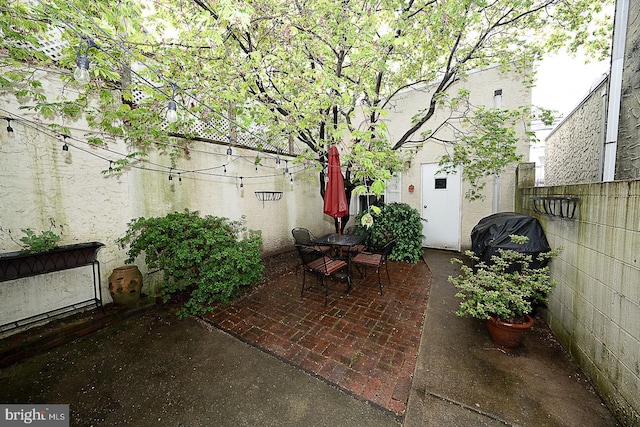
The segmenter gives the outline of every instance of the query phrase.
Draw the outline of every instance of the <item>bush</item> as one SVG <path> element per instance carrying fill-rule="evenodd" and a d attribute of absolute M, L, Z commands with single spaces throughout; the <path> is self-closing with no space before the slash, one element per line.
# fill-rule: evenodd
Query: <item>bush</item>
<path fill-rule="evenodd" d="M 404 261 L 412 263 L 417 263 L 420 259 L 422 255 L 422 227 L 421 218 L 418 211 L 405 203 L 391 203 L 380 206 L 381 210 L 379 214 L 373 214 L 374 218 L 373 224 L 367 231 L 367 238 L 366 245 L 372 248 L 381 248 L 386 242 L 392 238 L 396 238 L 397 242 L 388 259 L 396 261 Z M 356 218 L 356 224 L 361 224 L 361 217 L 367 212 L 362 212 Z M 358 228 L 363 226 L 357 225 Z"/>
<path fill-rule="evenodd" d="M 145 262 L 150 269 L 158 268 L 163 270 L 163 280 L 160 286 L 160 292 L 165 302 L 169 300 L 172 295 L 184 290 L 190 290 L 190 297 L 178 313 L 179 317 L 211 311 L 213 302 L 227 303 L 233 298 L 240 294 L 240 287 L 254 284 L 261 279 L 263 270 L 259 249 L 262 244 L 260 231 L 247 229 L 241 222 L 213 216 L 200 217 L 198 212 L 186 211 L 182 213 L 172 213 L 162 217 L 147 218 L 142 217 L 132 220 L 125 235 L 117 241 L 122 247 L 129 246 L 127 263 L 132 263 L 137 256 L 144 252 Z"/>
<path fill-rule="evenodd" d="M 457 289 L 456 297 L 461 298 L 460 306 L 456 314 L 460 316 L 469 316 L 481 319 L 496 317 L 509 323 L 524 323 L 525 315 L 531 314 L 535 306 L 539 304 L 546 304 L 548 296 L 557 283 L 550 279 L 549 269 L 548 265 L 538 268 L 532 268 L 532 255 L 514 250 L 498 249 L 498 255 L 492 255 L 490 264 L 482 261 L 471 251 L 465 252 L 474 264 L 473 267 L 465 264 L 459 259 L 455 258 L 450 261 L 461 265 L 462 275 L 447 278 Z M 537 255 L 538 264 L 546 264 L 542 261 L 553 259 L 561 251 L 557 249 Z M 512 242 L 524 245 L 529 239 L 525 236 L 511 235 Z"/>

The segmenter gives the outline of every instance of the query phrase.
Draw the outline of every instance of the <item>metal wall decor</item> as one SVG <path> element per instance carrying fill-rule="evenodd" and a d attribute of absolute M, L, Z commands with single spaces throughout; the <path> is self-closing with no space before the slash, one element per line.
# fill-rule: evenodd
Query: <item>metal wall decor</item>
<path fill-rule="evenodd" d="M 549 196 L 538 196 L 533 198 L 532 196 L 533 208 L 536 213 L 542 214 L 554 217 L 573 219 L 574 217 L 579 199 L 579 197 Z"/>
<path fill-rule="evenodd" d="M 267 201 L 276 201 L 281 199 L 283 194 L 283 192 L 279 191 L 256 191 L 255 194 L 257 199 L 263 202 L 263 209 L 264 207 L 264 202 Z"/>

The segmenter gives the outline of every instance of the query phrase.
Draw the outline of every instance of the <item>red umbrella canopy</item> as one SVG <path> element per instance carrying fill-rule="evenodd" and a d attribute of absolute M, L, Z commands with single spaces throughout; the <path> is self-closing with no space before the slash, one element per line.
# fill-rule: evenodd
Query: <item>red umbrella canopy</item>
<path fill-rule="evenodd" d="M 335 218 L 340 218 L 344 216 L 348 213 L 348 208 L 343 177 L 340 167 L 340 159 L 338 150 L 336 146 L 332 145 L 329 150 L 328 161 L 328 182 L 326 186 L 324 201 L 324 213 Z"/>

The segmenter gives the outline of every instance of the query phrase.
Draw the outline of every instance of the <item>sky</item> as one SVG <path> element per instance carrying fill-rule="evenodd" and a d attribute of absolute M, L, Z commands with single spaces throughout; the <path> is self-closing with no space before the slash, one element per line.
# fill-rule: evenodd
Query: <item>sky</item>
<path fill-rule="evenodd" d="M 566 116 L 583 100 L 590 91 L 592 86 L 609 70 L 609 60 L 598 62 L 585 63 L 584 57 L 573 58 L 568 55 L 559 54 L 551 56 L 540 62 L 538 69 L 537 83 L 532 92 L 532 101 L 533 105 L 555 110 Z"/>

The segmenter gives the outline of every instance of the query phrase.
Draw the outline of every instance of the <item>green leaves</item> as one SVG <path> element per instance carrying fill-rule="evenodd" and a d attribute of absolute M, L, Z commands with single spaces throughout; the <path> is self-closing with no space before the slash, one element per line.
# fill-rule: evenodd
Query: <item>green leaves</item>
<path fill-rule="evenodd" d="M 457 292 L 456 296 L 462 300 L 456 314 L 460 316 L 469 316 L 481 319 L 488 319 L 492 316 L 496 316 L 505 321 L 515 323 L 526 314 L 531 314 L 534 305 L 546 303 L 548 296 L 557 283 L 549 278 L 549 265 L 539 268 L 531 268 L 532 256 L 515 250 L 507 250 L 499 249 L 499 254 L 492 256 L 491 263 L 482 262 L 470 251 L 465 252 L 475 265 L 471 267 L 456 257 L 450 261 L 461 265 L 462 274 L 456 277 L 448 277 L 449 282 L 456 286 Z M 546 253 L 538 254 L 537 261 L 549 260 L 559 254 L 560 250 L 556 249 Z M 511 236 L 513 243 L 524 244 L 529 240 L 526 236 Z"/>
<path fill-rule="evenodd" d="M 398 153 L 401 147 L 421 145 L 436 138 L 437 124 L 429 122 L 438 107 L 443 107 L 454 86 L 464 86 L 463 77 L 469 72 L 499 63 L 503 70 L 521 70 L 524 84 L 532 81 L 531 65 L 541 55 L 566 47 L 600 57 L 608 54 L 612 20 L 601 12 L 603 4 L 611 4 L 612 0 L 454 0 L 420 1 L 390 0 L 383 2 L 322 0 L 291 2 L 287 0 L 188 2 L 169 0 L 161 2 L 56 0 L 30 3 L 9 0 L 0 0 L 0 86 L 46 117 L 76 117 L 82 111 L 94 129 L 123 139 L 135 149 L 166 149 L 167 138 L 161 113 L 170 95 L 170 82 L 181 88 L 175 101 L 200 120 L 231 115 L 238 127 L 260 129 L 260 137 L 288 150 L 290 136 L 314 153 L 318 161 L 330 144 L 344 141 L 351 153 L 343 153 L 357 186 L 370 181 L 376 194 L 390 174 L 401 170 L 408 160 Z M 500 173 L 508 163 L 519 160 L 513 145 L 518 136 L 509 132 L 516 122 L 502 114 L 474 104 L 462 111 L 452 102 L 451 107 L 462 114 L 455 137 L 453 155 L 443 159 L 443 165 L 463 166 L 463 174 L 473 188 L 468 197 L 480 198 L 483 176 Z M 91 37 L 100 47 L 89 50 L 92 82 L 80 88 L 80 96 L 45 97 L 35 72 L 36 66 L 53 64 L 37 46 L 51 27 L 58 29 L 66 46 L 56 66 L 73 71 L 78 50 L 85 46 L 82 37 Z M 428 87 L 412 121 L 390 129 L 383 116 L 400 105 L 399 101 L 407 89 Z M 135 89 L 149 96 L 133 105 Z M 188 134 L 189 126 L 169 128 Z M 121 108 L 123 99 L 136 108 Z M 61 77 L 77 87 L 68 73 Z"/>
<path fill-rule="evenodd" d="M 59 236 L 51 230 L 45 230 L 40 232 L 40 234 L 36 234 L 31 228 L 21 229 L 25 236 L 19 239 L 26 247 L 28 251 L 33 253 L 50 251 L 57 246 L 57 242 L 61 240 Z"/>
<path fill-rule="evenodd" d="M 366 245 L 372 248 L 380 248 L 393 237 L 398 240 L 389 258 L 390 260 L 417 263 L 422 257 L 422 223 L 418 211 L 405 203 L 391 203 L 380 206 L 371 206 L 369 210 L 361 213 L 356 218 L 356 223 L 367 228 L 367 236 Z"/>
<path fill-rule="evenodd" d="M 261 232 L 247 229 L 240 221 L 232 221 L 225 218 L 210 216 L 200 217 L 198 213 L 187 210 L 181 213 L 172 213 L 163 217 L 147 218 L 141 217 L 130 222 L 127 233 L 117 241 L 123 248 L 129 245 L 127 263 L 132 263 L 137 256 L 144 254 L 146 264 L 151 269 L 160 269 L 164 272 L 160 292 L 166 302 L 176 293 L 186 291 L 191 295 L 178 313 L 180 317 L 212 311 L 212 303 L 219 302 L 226 303 L 239 294 L 241 287 L 254 284 L 262 278 L 263 267 L 259 249 L 262 245 Z"/>

